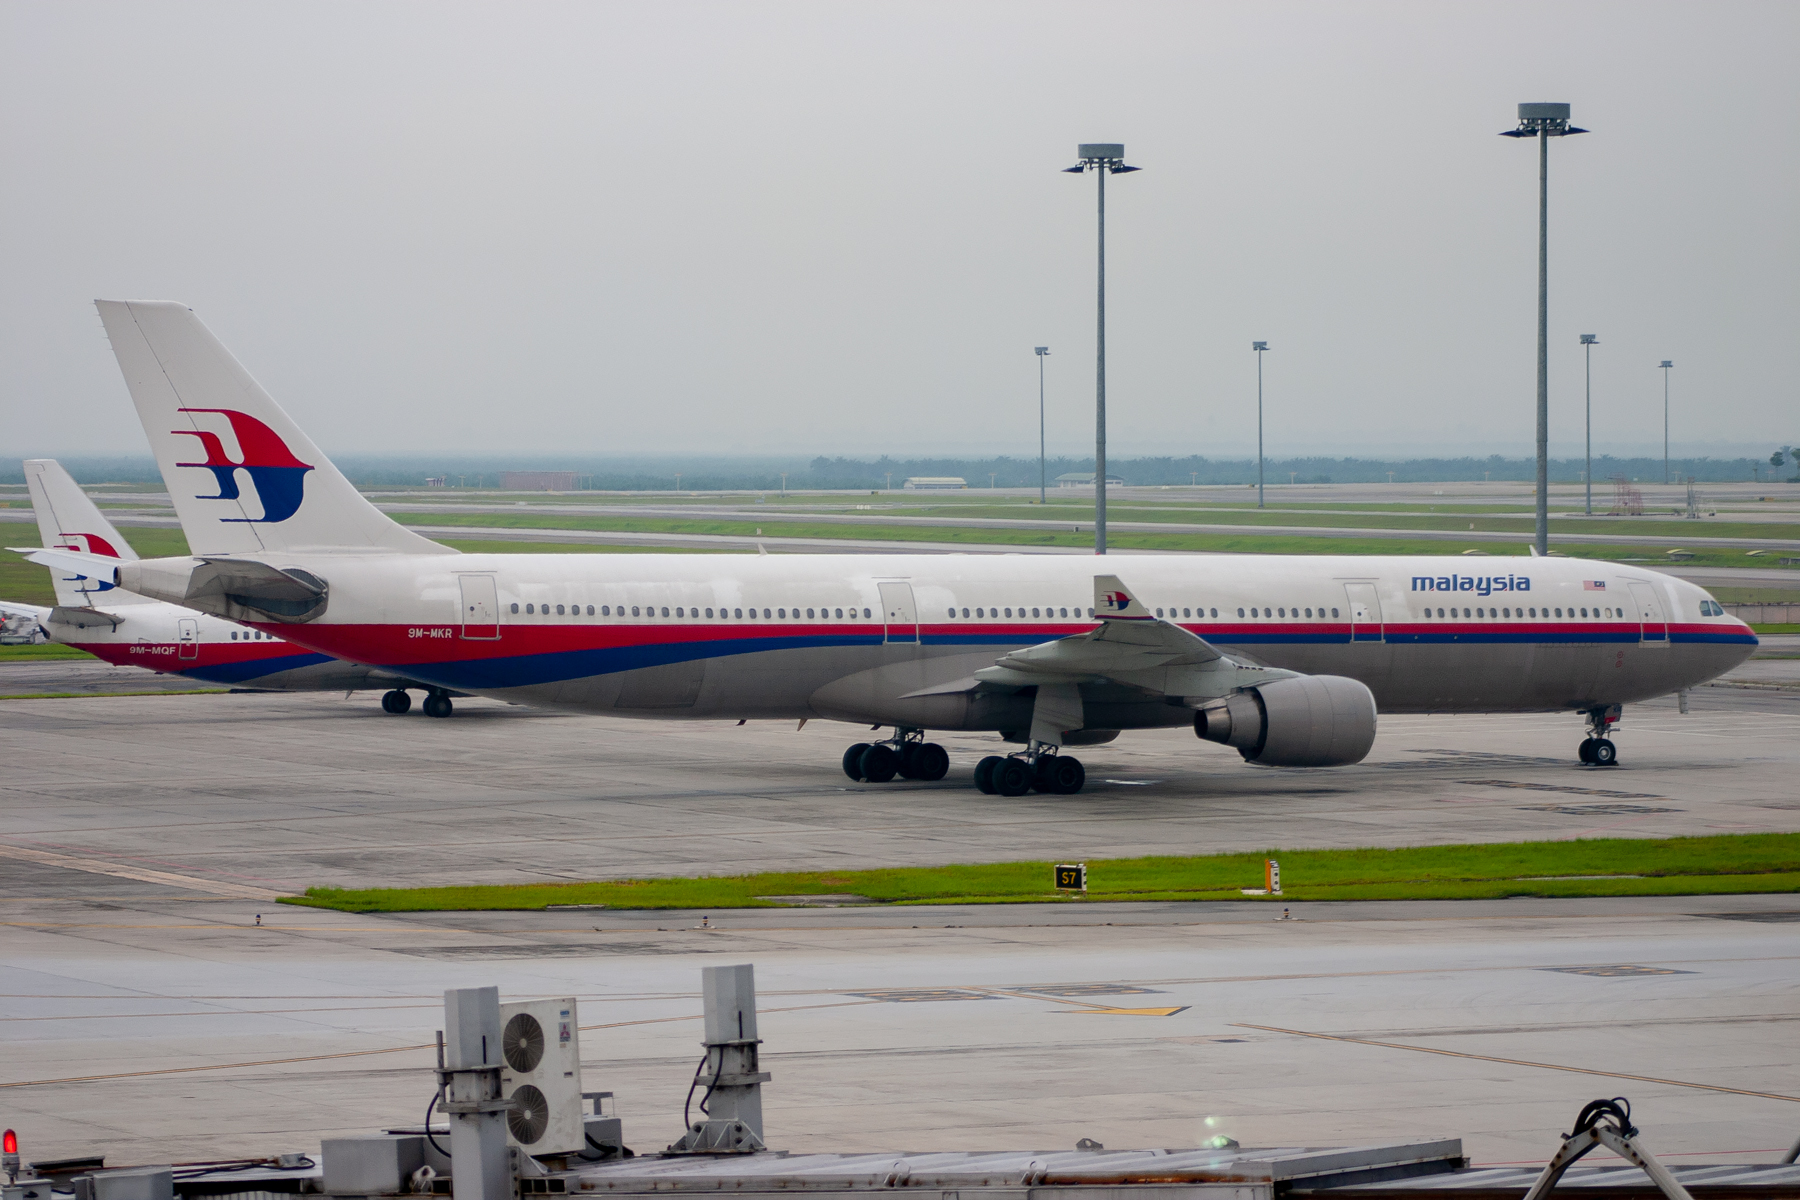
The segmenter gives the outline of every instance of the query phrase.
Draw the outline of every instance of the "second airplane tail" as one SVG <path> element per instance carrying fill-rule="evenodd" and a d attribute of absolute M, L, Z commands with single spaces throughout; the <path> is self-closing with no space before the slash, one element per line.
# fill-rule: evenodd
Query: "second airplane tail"
<path fill-rule="evenodd" d="M 56 459 L 25 460 L 24 472 L 43 548 L 70 550 L 124 562 L 138 559 L 138 555 Z M 50 566 L 57 605 L 67 607 L 116 606 L 151 602 L 146 598 L 115 588 L 110 571 L 99 577 L 76 573 L 67 569 Z"/>
<path fill-rule="evenodd" d="M 362 551 L 417 554 L 450 554 L 455 552 L 408 530 L 381 513 L 362 496 L 187 307 L 172 301 L 100 301 L 96 304 L 193 552 L 197 555 Z"/>

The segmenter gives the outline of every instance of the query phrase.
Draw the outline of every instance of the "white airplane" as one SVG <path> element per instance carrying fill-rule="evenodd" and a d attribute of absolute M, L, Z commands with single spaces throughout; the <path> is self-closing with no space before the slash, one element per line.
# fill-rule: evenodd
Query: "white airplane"
<path fill-rule="evenodd" d="M 79 573 L 51 566 L 55 608 L 0 601 L 0 613 L 33 617 L 51 641 L 73 646 L 113 664 L 135 666 L 205 682 L 262 690 L 345 691 L 384 686 L 390 689 L 382 704 L 390 712 L 405 712 L 411 697 L 398 685 L 411 683 L 365 665 L 342 661 L 281 639 L 274 632 L 256 629 L 190 608 L 151 599 L 116 587 L 110 578 L 114 567 L 140 557 L 91 499 L 55 459 L 25 460 L 23 467 L 43 546 L 110 560 L 102 572 Z"/>
<path fill-rule="evenodd" d="M 1378 712 L 1583 712 L 1590 726 L 1581 761 L 1610 766 L 1621 706 L 1703 683 L 1747 658 L 1757 638 L 1695 585 L 1633 566 L 1551 558 L 1156 556 L 1094 564 L 1063 555 L 458 555 L 399 526 L 370 505 L 184 305 L 104 300 L 97 305 L 195 555 L 115 565 L 118 586 L 248 624 L 316 651 L 390 670 L 432 686 L 426 710 L 448 711 L 450 690 L 557 708 L 663 719 L 829 719 L 894 728 L 893 737 L 846 749 L 843 770 L 856 780 L 941 779 L 949 761 L 925 730 L 993 730 L 1020 749 L 980 760 L 974 780 L 983 792 L 1078 791 L 1085 772 L 1065 748 L 1107 742 L 1124 730 L 1186 725 L 1259 765 L 1326 766 L 1361 761 L 1374 739 Z M 85 571 L 94 560 L 69 551 L 39 551 L 41 558 Z"/>

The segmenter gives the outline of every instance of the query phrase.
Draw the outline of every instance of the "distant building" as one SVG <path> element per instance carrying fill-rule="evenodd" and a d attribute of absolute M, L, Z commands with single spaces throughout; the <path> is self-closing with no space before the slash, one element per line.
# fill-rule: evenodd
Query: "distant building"
<path fill-rule="evenodd" d="M 439 488 L 447 486 L 447 477 L 443 476 L 428 477 L 423 481 L 427 487 L 435 487 Z"/>
<path fill-rule="evenodd" d="M 958 490 L 967 488 L 966 480 L 961 477 L 910 477 L 905 480 L 903 487 L 906 490 Z"/>
<path fill-rule="evenodd" d="M 535 491 L 558 492 L 575 490 L 577 477 L 574 472 L 552 471 L 509 471 L 501 473 L 500 489 L 510 491 Z"/>
<path fill-rule="evenodd" d="M 1059 488 L 1091 488 L 1095 486 L 1096 472 L 1073 472 L 1060 475 L 1056 478 Z M 1107 486 L 1125 486 L 1125 480 L 1109 472 L 1106 477 Z"/>

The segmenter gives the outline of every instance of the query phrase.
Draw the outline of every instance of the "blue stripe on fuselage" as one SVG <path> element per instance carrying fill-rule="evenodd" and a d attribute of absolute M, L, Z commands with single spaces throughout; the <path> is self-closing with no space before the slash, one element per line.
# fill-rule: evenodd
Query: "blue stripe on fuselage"
<path fill-rule="evenodd" d="M 479 691 L 538 685 L 699 660 L 786 650 L 881 646 L 885 640 L 881 632 L 824 634 L 687 640 L 433 663 L 389 663 L 385 669 L 425 682 L 458 690 Z M 1507 629 L 1462 628 L 1427 632 L 1388 632 L 1385 640 L 1390 644 L 1521 645 L 1640 644 L 1646 640 L 1634 631 L 1534 631 Z M 988 629 L 966 632 L 921 634 L 920 643 L 929 646 L 989 647 L 997 653 L 1062 637 L 1037 630 L 1014 633 Z M 1273 628 L 1210 635 L 1209 640 L 1222 647 L 1351 644 L 1350 632 L 1288 632 Z M 1676 633 L 1668 640 L 1679 643 L 1755 644 L 1754 635 L 1722 633 Z M 1358 634 L 1357 643 L 1380 642 L 1380 637 Z"/>
<path fill-rule="evenodd" d="M 333 661 L 332 656 L 315 653 L 301 653 L 267 658 L 181 670 L 177 674 L 216 683 L 238 684 L 283 672 Z"/>

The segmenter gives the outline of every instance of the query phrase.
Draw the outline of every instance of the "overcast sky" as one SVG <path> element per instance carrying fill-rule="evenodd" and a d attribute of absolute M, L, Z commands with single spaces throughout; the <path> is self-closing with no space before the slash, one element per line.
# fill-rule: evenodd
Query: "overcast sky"
<path fill-rule="evenodd" d="M 327 451 L 1036 453 L 1037 344 L 1047 344 L 1051 451 L 1092 450 L 1095 177 L 1061 174 L 1081 140 L 1122 141 L 1141 172 L 1109 180 L 1109 392 L 1114 453 L 1237 454 L 1255 447 L 1255 339 L 1265 339 L 1269 452 L 1530 454 L 1535 392 L 1536 146 L 1502 137 L 1522 100 L 1567 100 L 1589 135 L 1551 143 L 1552 450 L 1580 453 L 1582 332 L 1593 332 L 1596 451 L 1661 451 L 1661 358 L 1672 358 L 1676 451 L 1731 453 L 1800 440 L 1800 3 L 1118 3 L 379 3 L 4 2 L 0 13 L 0 452 L 141 454 L 146 448 L 90 300 L 98 296 L 187 302 Z"/>

